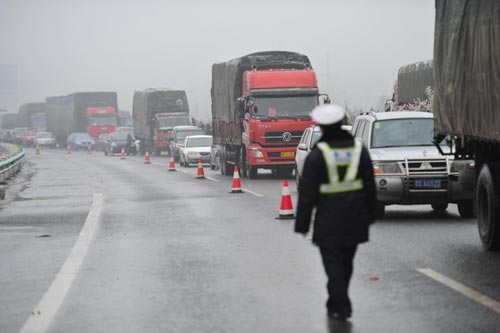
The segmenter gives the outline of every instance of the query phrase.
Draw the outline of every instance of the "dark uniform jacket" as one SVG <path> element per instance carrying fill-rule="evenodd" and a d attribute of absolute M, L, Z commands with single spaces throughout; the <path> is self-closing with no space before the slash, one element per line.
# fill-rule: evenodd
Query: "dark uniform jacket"
<path fill-rule="evenodd" d="M 318 147 L 314 147 L 306 159 L 302 175 L 299 184 L 299 193 L 295 231 L 299 233 L 307 233 L 310 227 L 313 208 L 316 207 L 313 237 L 313 242 L 319 246 L 326 245 L 352 245 L 368 241 L 369 237 L 369 225 L 374 222 L 377 202 L 372 163 L 367 150 L 363 146 L 357 177 L 363 181 L 363 190 L 328 194 L 321 194 L 319 190 L 322 183 L 329 183 L 326 163 L 322 153 Z M 354 146 L 354 139 L 348 132 L 341 130 L 325 133 L 320 140 L 326 142 L 332 147 L 346 148 Z M 346 171 L 346 167 L 338 167 L 339 180 L 344 178 Z"/>

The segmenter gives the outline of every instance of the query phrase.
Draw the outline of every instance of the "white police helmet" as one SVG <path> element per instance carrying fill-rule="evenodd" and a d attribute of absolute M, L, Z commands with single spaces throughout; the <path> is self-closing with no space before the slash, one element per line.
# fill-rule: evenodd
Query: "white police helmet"
<path fill-rule="evenodd" d="M 345 110 L 340 106 L 332 104 L 324 104 L 314 108 L 311 114 L 312 119 L 319 125 L 332 125 L 339 122 L 343 120 L 345 116 Z"/>

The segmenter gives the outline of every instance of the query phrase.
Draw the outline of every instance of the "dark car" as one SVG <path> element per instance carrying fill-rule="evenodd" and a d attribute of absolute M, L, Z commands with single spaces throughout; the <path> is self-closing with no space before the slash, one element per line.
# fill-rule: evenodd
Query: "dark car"
<path fill-rule="evenodd" d="M 137 150 L 135 144 L 135 142 L 130 134 L 124 133 L 111 133 L 108 137 L 104 144 L 104 148 L 103 150 L 105 155 L 109 154 L 112 147 L 114 153 L 121 153 L 122 148 L 127 155 L 133 155 L 137 154 Z"/>

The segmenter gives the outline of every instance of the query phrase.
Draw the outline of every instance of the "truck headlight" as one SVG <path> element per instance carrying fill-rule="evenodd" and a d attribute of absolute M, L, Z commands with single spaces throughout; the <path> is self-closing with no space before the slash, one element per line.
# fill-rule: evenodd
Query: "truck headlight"
<path fill-rule="evenodd" d="M 263 154 L 259 149 L 255 148 L 251 148 L 250 153 L 252 157 L 257 158 L 263 158 L 264 156 Z"/>
<path fill-rule="evenodd" d="M 376 174 L 401 174 L 402 172 L 401 168 L 397 162 L 377 162 L 373 164 L 374 172 Z"/>

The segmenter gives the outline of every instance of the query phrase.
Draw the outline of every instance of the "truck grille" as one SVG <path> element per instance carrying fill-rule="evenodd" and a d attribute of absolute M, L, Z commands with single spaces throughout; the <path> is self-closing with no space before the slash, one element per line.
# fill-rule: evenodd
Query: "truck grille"
<path fill-rule="evenodd" d="M 264 138 L 266 143 L 298 143 L 300 140 L 303 133 L 303 131 L 283 131 L 279 132 L 266 132 Z M 291 134 L 291 137 L 289 141 L 285 141 L 285 138 L 290 137 Z M 290 133 L 290 135 L 285 135 L 285 133 Z"/>
<path fill-rule="evenodd" d="M 408 161 L 408 173 L 411 174 L 420 173 L 418 174 L 426 173 L 430 173 L 441 172 L 446 173 L 447 171 L 447 165 L 446 161 Z"/>

